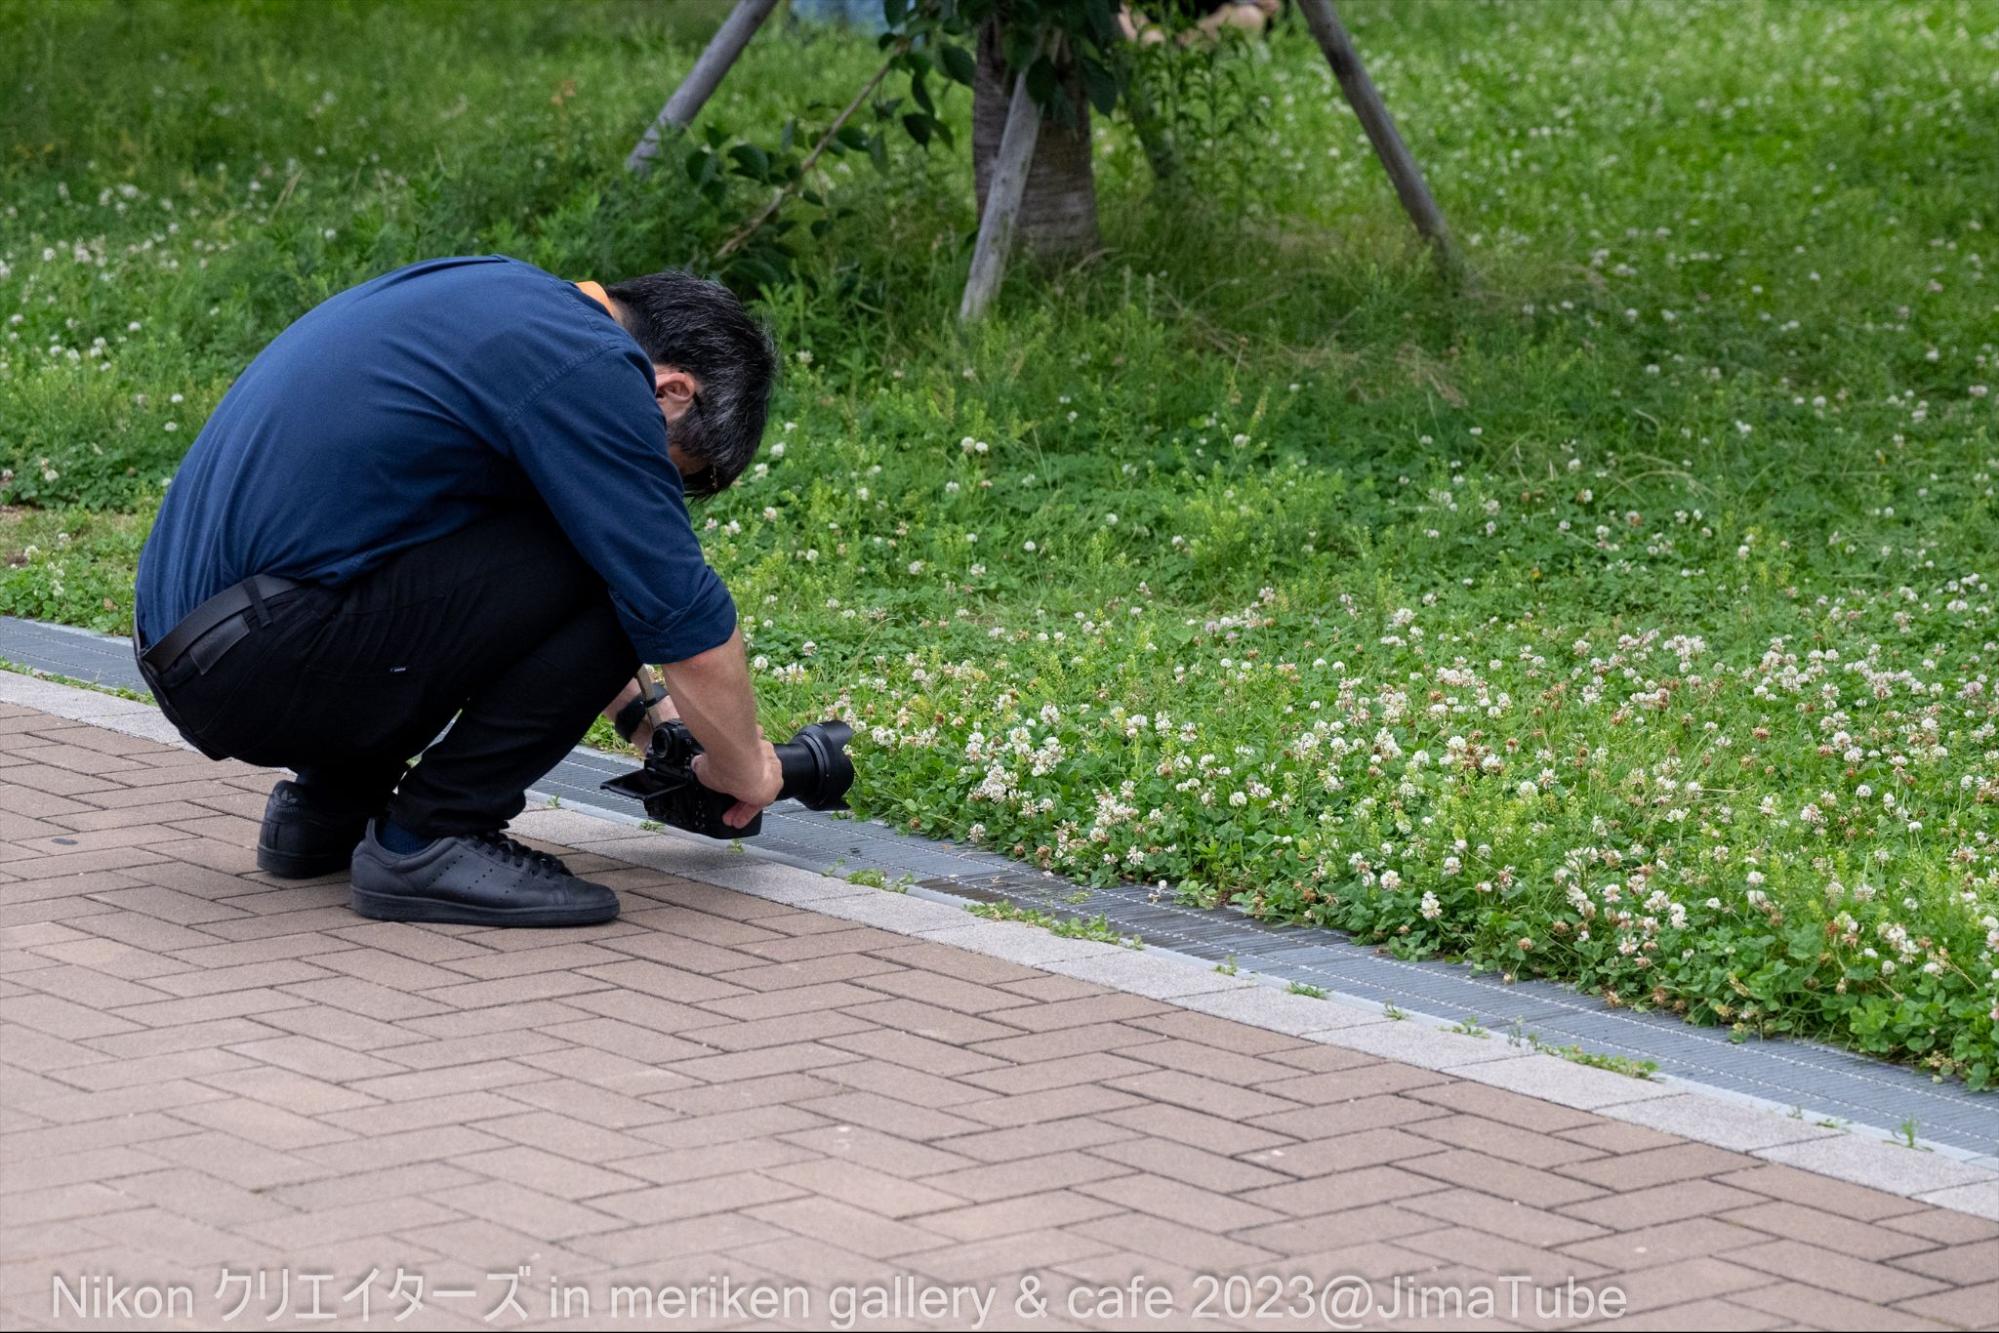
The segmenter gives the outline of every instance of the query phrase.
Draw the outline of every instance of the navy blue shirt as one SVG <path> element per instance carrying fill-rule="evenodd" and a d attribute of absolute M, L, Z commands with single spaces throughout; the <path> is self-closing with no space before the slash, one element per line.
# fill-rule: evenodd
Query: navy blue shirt
<path fill-rule="evenodd" d="M 516 259 L 489 256 L 426 261 L 388 274 L 325 301 L 285 330 L 244 371 L 201 430 L 169 488 L 140 560 L 135 609 L 142 642 L 151 646 L 204 599 L 256 573 L 333 586 L 357 578 L 401 550 L 448 535 L 499 509 L 542 502 L 606 585 L 633 645 L 644 662 L 678 662 L 727 641 L 736 624 L 734 601 L 702 555 L 668 446 L 649 359 L 604 308 L 572 284 Z"/>

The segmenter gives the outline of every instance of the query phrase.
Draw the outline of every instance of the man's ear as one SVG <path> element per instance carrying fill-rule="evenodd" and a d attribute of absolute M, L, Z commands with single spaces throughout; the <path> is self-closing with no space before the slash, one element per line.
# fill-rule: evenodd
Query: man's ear
<path fill-rule="evenodd" d="M 692 403 L 698 389 L 698 383 L 692 375 L 675 367 L 656 365 L 654 378 L 655 396 L 669 411 L 676 415 Z"/>

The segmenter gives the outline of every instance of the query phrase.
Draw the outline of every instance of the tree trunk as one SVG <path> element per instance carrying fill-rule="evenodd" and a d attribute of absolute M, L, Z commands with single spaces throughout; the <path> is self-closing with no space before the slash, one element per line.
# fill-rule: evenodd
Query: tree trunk
<path fill-rule="evenodd" d="M 1043 118 L 1013 235 L 1015 253 L 1040 258 L 1068 258 L 1097 248 L 1098 237 L 1088 102 L 1079 79 L 1071 71 L 1063 80 L 1063 90 L 1075 112 L 1073 129 Z M 988 21 L 979 32 L 973 108 L 973 144 L 976 196 L 982 219 L 1008 112 L 1013 79 L 1002 52 L 996 23 Z"/>

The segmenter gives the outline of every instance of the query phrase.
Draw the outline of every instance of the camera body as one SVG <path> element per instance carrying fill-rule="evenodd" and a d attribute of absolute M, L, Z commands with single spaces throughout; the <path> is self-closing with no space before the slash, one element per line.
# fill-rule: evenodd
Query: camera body
<path fill-rule="evenodd" d="M 754 836 L 761 831 L 761 814 L 740 830 L 725 823 L 722 816 L 735 804 L 735 797 L 703 786 L 694 776 L 692 764 L 703 748 L 682 722 L 673 719 L 656 726 L 641 769 L 604 782 L 601 787 L 640 800 L 650 817 L 676 828 L 717 839 L 735 839 Z M 853 732 L 846 723 L 831 720 L 807 725 L 790 740 L 775 746 L 784 779 L 779 799 L 795 799 L 813 810 L 846 809 L 845 797 L 855 773 L 845 748 Z"/>

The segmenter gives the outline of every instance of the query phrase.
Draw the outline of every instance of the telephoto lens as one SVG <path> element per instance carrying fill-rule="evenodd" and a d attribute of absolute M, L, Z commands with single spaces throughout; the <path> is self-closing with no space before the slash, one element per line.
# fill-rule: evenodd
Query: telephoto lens
<path fill-rule="evenodd" d="M 649 816 L 673 827 L 718 839 L 750 838 L 761 831 L 762 813 L 742 828 L 732 828 L 721 817 L 735 804 L 734 798 L 701 785 L 692 772 L 692 761 L 702 748 L 682 722 L 670 720 L 656 728 L 642 768 L 603 783 L 601 788 L 641 800 Z M 774 746 L 783 778 L 779 799 L 793 799 L 813 810 L 843 809 L 854 777 L 853 763 L 845 750 L 853 731 L 847 723 L 830 720 L 804 726 L 791 740 Z"/>

